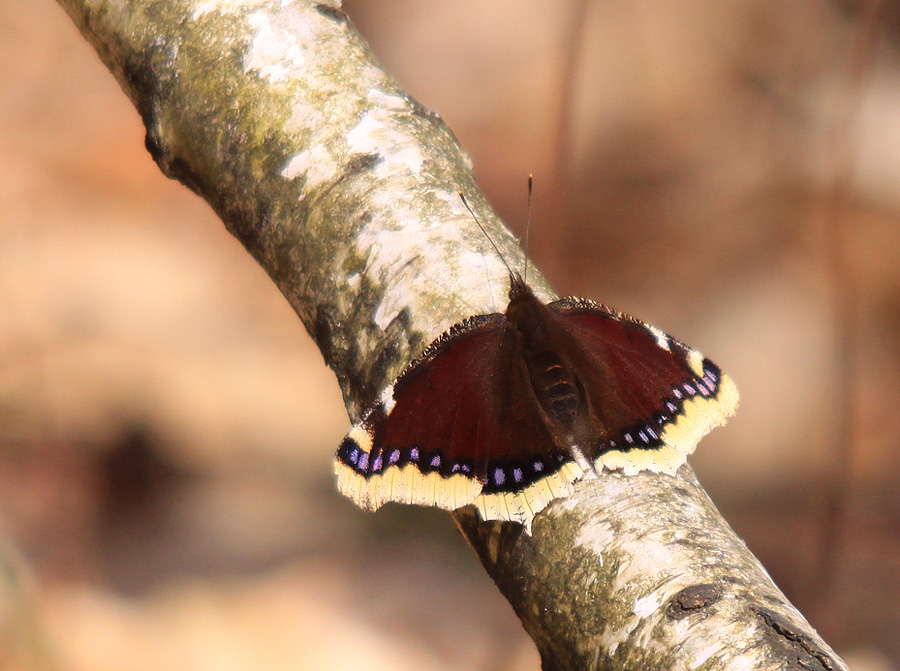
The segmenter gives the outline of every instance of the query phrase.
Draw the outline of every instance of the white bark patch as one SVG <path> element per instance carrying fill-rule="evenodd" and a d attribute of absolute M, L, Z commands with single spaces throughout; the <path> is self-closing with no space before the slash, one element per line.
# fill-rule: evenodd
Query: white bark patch
<path fill-rule="evenodd" d="M 609 656 L 612 656 L 620 645 L 630 640 L 632 634 L 638 627 L 643 620 L 637 616 L 629 619 L 625 626 L 617 629 L 607 627 L 604 631 L 600 638 L 601 645 L 606 648 Z"/>
<path fill-rule="evenodd" d="M 309 190 L 322 184 L 336 179 L 339 168 L 336 162 L 332 158 L 328 149 L 323 146 L 316 146 L 310 149 L 302 151 L 291 158 L 281 173 L 282 177 L 291 180 L 305 175 L 307 181 L 306 186 Z"/>
<path fill-rule="evenodd" d="M 255 7 L 265 5 L 268 0 L 207 0 L 199 3 L 192 15 L 192 20 L 196 20 L 210 13 L 215 13 L 231 15 L 236 15 L 244 11 L 249 7 Z M 282 0 L 282 7 L 295 1 L 296 0 Z"/>
<path fill-rule="evenodd" d="M 755 658 L 748 655 L 740 655 L 735 657 L 729 662 L 728 667 L 729 671 L 753 671 L 759 668 L 759 662 Z"/>
<path fill-rule="evenodd" d="M 656 585 L 664 585 L 670 582 L 674 576 L 660 573 L 659 567 L 675 567 L 683 565 L 685 559 L 682 555 L 680 547 L 674 543 L 674 533 L 667 529 L 659 529 L 647 533 L 643 538 L 646 542 L 639 553 L 630 554 L 620 557 L 617 573 L 615 577 L 616 584 L 623 586 L 642 583 L 646 576 L 656 576 Z M 679 587 L 673 587 L 673 595 Z"/>
<path fill-rule="evenodd" d="M 657 611 L 661 604 L 661 602 L 658 594 L 654 592 L 648 595 L 639 598 L 635 600 L 633 608 L 635 615 L 642 617 L 648 617 L 652 615 Z"/>
<path fill-rule="evenodd" d="M 595 524 L 585 525 L 581 530 L 577 539 L 576 544 L 587 549 L 595 556 L 599 558 L 601 567 L 603 564 L 603 554 L 609 545 L 615 540 L 616 536 L 615 532 L 610 525 L 603 523 L 597 523 Z"/>
<path fill-rule="evenodd" d="M 347 140 L 351 153 L 368 154 L 376 154 L 382 158 L 382 162 L 376 166 L 375 173 L 378 178 L 383 178 L 391 174 L 409 172 L 419 175 L 425 158 L 417 143 L 417 139 L 398 129 L 388 108 L 376 108 L 367 112 L 353 129 L 347 134 Z"/>
<path fill-rule="evenodd" d="M 367 95 L 368 100 L 381 107 L 395 109 L 402 109 L 408 106 L 407 99 L 403 96 L 386 92 L 376 88 L 372 88 Z"/>
<path fill-rule="evenodd" d="M 404 301 L 390 301 L 390 305 L 386 299 L 380 305 L 373 318 L 374 323 L 382 330 L 385 330 L 390 324 L 402 311 Z M 400 302 L 400 307 L 397 306 Z"/>
<path fill-rule="evenodd" d="M 222 4 L 219 0 L 210 0 L 203 3 L 196 8 L 192 16 L 195 21 L 206 14 L 215 10 Z"/>
<path fill-rule="evenodd" d="M 691 669 L 696 669 L 702 665 L 716 654 L 722 650 L 725 642 L 717 641 L 704 647 L 696 652 L 692 658 L 689 665 Z"/>
<path fill-rule="evenodd" d="M 315 37 L 314 31 L 308 30 L 306 35 L 298 29 L 306 25 L 303 21 L 293 23 L 290 31 L 283 30 L 272 24 L 269 15 L 261 11 L 250 16 L 250 26 L 254 32 L 252 43 L 244 61 L 244 72 L 255 71 L 262 77 L 271 81 L 280 81 L 288 79 L 292 72 L 301 71 L 305 66 L 307 57 L 300 45 L 312 41 Z"/>

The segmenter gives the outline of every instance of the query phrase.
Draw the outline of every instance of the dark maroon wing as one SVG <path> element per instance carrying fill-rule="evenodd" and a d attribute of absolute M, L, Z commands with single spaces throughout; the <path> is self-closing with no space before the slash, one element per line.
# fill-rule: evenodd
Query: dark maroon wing
<path fill-rule="evenodd" d="M 573 298 L 566 298 L 549 305 L 570 337 L 569 356 L 585 391 L 590 407 L 596 439 L 582 447 L 595 464 L 632 471 L 645 469 L 672 471 L 680 465 L 702 437 L 732 414 L 737 403 L 737 391 L 730 379 L 713 363 L 700 354 L 656 328 L 592 302 Z"/>
<path fill-rule="evenodd" d="M 335 458 L 339 489 L 364 508 L 374 509 L 391 500 L 454 508 L 471 503 L 479 493 L 518 491 L 558 470 L 570 456 L 563 446 L 556 446 L 541 418 L 523 363 L 515 357 L 513 337 L 502 314 L 491 314 L 468 319 L 433 344 L 420 358 L 413 362 L 345 438 Z"/>

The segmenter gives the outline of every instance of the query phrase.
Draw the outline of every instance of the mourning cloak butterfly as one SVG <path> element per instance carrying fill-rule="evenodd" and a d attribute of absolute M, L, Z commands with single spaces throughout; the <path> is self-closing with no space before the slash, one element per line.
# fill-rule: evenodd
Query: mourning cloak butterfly
<path fill-rule="evenodd" d="M 507 312 L 474 316 L 454 325 L 411 363 L 343 439 L 334 461 L 339 490 L 364 509 L 375 510 L 390 501 L 455 509 L 474 502 L 483 520 L 519 521 L 530 532 L 532 518 L 552 500 L 570 494 L 577 479 L 605 468 L 631 474 L 644 470 L 674 474 L 702 437 L 733 414 L 739 398 L 735 385 L 715 364 L 653 326 L 585 299 L 569 297 L 547 304 L 541 302 L 518 274 L 511 271 Z"/>

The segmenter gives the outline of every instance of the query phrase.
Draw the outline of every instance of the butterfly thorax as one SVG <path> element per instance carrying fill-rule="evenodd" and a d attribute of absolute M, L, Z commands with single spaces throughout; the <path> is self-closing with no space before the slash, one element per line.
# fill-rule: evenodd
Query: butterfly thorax
<path fill-rule="evenodd" d="M 510 302 L 505 314 L 515 337 L 516 346 L 527 369 L 532 390 L 547 419 L 551 421 L 553 430 L 571 438 L 579 408 L 583 403 L 583 388 L 572 367 L 563 354 L 559 327 L 554 323 L 549 308 L 540 301 L 518 275 L 511 274 Z"/>

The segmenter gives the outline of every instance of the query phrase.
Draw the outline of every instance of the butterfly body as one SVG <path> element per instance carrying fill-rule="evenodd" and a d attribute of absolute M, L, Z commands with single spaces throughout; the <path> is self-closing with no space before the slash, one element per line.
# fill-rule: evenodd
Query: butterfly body
<path fill-rule="evenodd" d="M 619 469 L 629 475 L 644 470 L 674 473 L 703 436 L 733 413 L 738 397 L 733 383 L 711 361 L 657 329 L 591 301 L 569 297 L 544 305 L 518 275 L 510 272 L 509 304 L 505 312 L 474 316 L 453 326 L 412 362 L 350 431 L 334 457 L 339 490 L 365 509 L 374 510 L 389 500 L 454 509 L 474 502 L 483 518 L 521 522 L 529 531 L 533 516 L 554 499 L 571 494 L 574 483 L 588 472 Z"/>
<path fill-rule="evenodd" d="M 548 307 L 539 301 L 520 277 L 511 274 L 510 302 L 505 314 L 508 331 L 513 334 L 515 341 L 511 348 L 519 351 L 510 353 L 510 360 L 520 360 L 527 370 L 530 390 L 548 426 L 567 437 L 567 442 L 575 442 L 575 426 L 579 408 L 584 406 L 583 389 L 572 366 L 563 353 L 555 346 L 560 337 L 559 330 Z"/>

